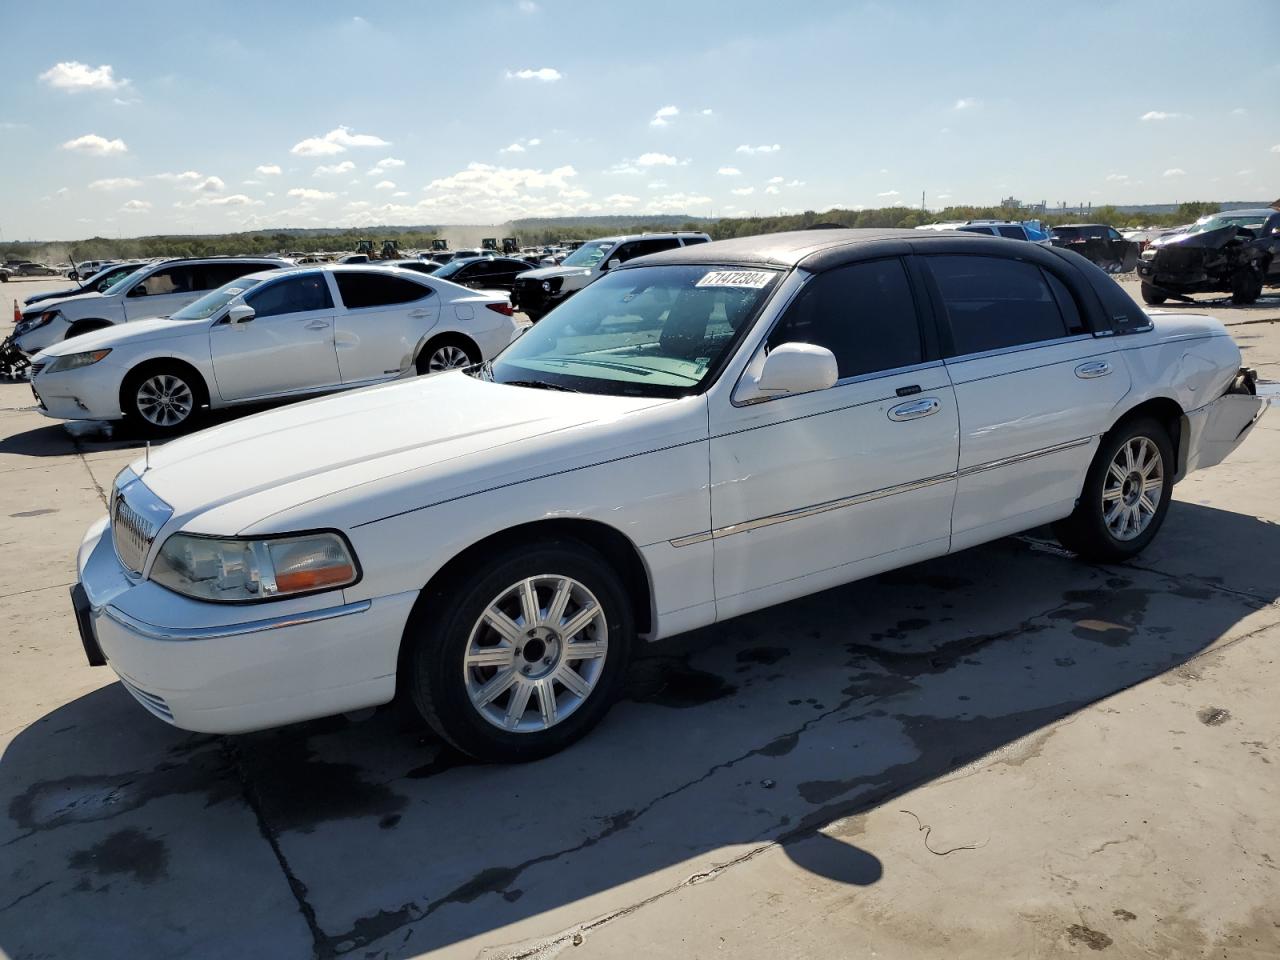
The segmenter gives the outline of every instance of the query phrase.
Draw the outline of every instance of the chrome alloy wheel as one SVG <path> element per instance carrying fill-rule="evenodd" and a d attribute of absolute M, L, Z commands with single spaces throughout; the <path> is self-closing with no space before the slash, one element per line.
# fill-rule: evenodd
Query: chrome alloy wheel
<path fill-rule="evenodd" d="M 1163 460 L 1158 446 L 1145 436 L 1135 436 L 1122 445 L 1113 458 L 1103 484 L 1102 497 L 1103 519 L 1110 533 L 1119 541 L 1133 540 L 1145 531 L 1156 514 L 1163 491 L 1164 477 Z"/>
<path fill-rule="evenodd" d="M 510 586 L 491 601 L 473 627 L 466 648 L 463 667 L 466 690 L 473 706 L 490 724 L 507 731 L 535 732 L 549 729 L 564 720 L 587 700 L 603 674 L 608 645 L 608 630 L 604 609 L 590 590 L 574 579 L 557 575 L 535 575 Z"/>
<path fill-rule="evenodd" d="M 139 413 L 150 423 L 159 427 L 177 426 L 190 416 L 195 406 L 194 394 L 188 384 L 180 378 L 167 374 L 158 374 L 146 380 L 137 388 L 136 403 Z"/>
<path fill-rule="evenodd" d="M 428 362 L 428 372 L 437 372 L 469 366 L 472 361 L 463 349 L 455 345 L 446 344 L 437 348 L 431 355 Z"/>

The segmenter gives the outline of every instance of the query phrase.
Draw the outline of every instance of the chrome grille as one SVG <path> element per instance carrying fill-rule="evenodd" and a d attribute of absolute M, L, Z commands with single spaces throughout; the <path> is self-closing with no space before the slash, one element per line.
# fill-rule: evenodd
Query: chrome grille
<path fill-rule="evenodd" d="M 152 493 L 131 470 L 126 469 L 117 480 L 112 496 L 110 511 L 113 541 L 118 558 L 130 572 L 136 575 L 142 572 L 149 551 L 159 530 L 172 514 L 171 508 Z"/>

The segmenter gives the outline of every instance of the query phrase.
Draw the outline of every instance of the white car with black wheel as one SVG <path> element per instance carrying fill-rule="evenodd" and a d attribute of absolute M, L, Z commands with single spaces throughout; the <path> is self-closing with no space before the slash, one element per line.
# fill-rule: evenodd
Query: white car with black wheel
<path fill-rule="evenodd" d="M 237 279 L 169 316 L 116 326 L 53 345 L 32 359 L 31 380 L 42 413 L 55 419 L 133 420 L 143 431 L 160 436 L 191 428 L 202 409 L 302 397 L 470 365 L 495 356 L 523 330 L 505 296 L 478 292 L 414 272 L 381 267 L 325 266 L 253 274 Z"/>
<path fill-rule="evenodd" d="M 621 691 L 635 644 L 681 633 L 827 588 L 1051 523 L 1064 544 L 1086 558 L 1119 562 L 1140 553 L 1165 523 L 1175 481 L 1219 462 L 1246 438 L 1265 407 L 1227 329 L 1203 315 L 1147 316 L 1106 274 L 1074 253 L 1019 241 L 966 234 L 834 229 L 746 238 L 668 251 L 613 269 L 522 335 L 491 364 L 315 401 L 223 425 L 165 446 L 122 472 L 111 491 L 110 511 L 82 541 L 73 600 L 89 662 L 108 663 L 146 710 L 181 729 L 229 734 L 378 705 L 401 694 L 449 744 L 486 761 L 529 760 L 567 746 L 598 722 Z"/>

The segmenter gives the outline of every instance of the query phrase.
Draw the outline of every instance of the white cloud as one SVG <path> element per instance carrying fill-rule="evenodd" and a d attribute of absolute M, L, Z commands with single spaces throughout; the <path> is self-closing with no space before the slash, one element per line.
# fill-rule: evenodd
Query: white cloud
<path fill-rule="evenodd" d="M 392 181 L 388 180 L 383 180 L 374 185 L 374 189 L 379 190 L 393 190 L 396 188 L 396 184 Z"/>
<path fill-rule="evenodd" d="M 1230 111 L 1232 116 L 1241 117 L 1246 117 L 1248 113 L 1247 109 L 1242 107 L 1236 107 Z"/>
<path fill-rule="evenodd" d="M 216 176 L 210 176 L 193 185 L 190 189 L 194 192 L 209 193 L 221 193 L 225 188 L 225 182 L 220 178 Z"/>
<path fill-rule="evenodd" d="M 261 185 L 263 181 L 255 179 L 247 179 L 242 181 L 242 185 L 254 186 Z"/>
<path fill-rule="evenodd" d="M 724 166 L 717 169 L 717 174 L 723 176 L 741 176 L 741 170 L 734 167 Z"/>
<path fill-rule="evenodd" d="M 775 153 L 781 150 L 781 146 L 777 143 L 770 145 L 764 145 L 754 146 L 746 144 L 739 145 L 736 149 L 736 152 L 750 155 Z"/>
<path fill-rule="evenodd" d="M 756 188 L 748 186 L 749 187 L 736 188 L 731 191 L 734 195 L 741 196 L 745 196 L 753 194 Z"/>
<path fill-rule="evenodd" d="M 770 184 L 779 184 L 784 182 L 784 178 L 781 176 L 775 176 L 766 181 Z"/>
<path fill-rule="evenodd" d="M 1187 115 L 1181 113 L 1160 111 L 1153 110 L 1145 113 L 1140 117 L 1140 121 L 1161 121 L 1171 119 L 1185 118 Z"/>
<path fill-rule="evenodd" d="M 605 198 L 605 203 L 613 207 L 628 208 L 638 203 L 640 198 L 626 194 L 613 194 Z"/>
<path fill-rule="evenodd" d="M 336 198 L 336 193 L 322 191 L 310 188 L 292 188 L 287 193 L 288 196 L 310 201 L 315 200 L 324 200 Z"/>
<path fill-rule="evenodd" d="M 132 188 L 138 187 L 142 185 L 141 181 L 133 178 L 125 177 L 118 178 L 110 178 L 95 180 L 88 185 L 89 189 L 110 191 L 114 190 Z"/>
<path fill-rule="evenodd" d="M 388 170 L 405 166 L 405 161 L 394 157 L 388 157 L 379 161 L 365 173 L 368 176 L 383 175 Z"/>
<path fill-rule="evenodd" d="M 884 192 L 877 193 L 877 197 L 886 198 L 896 197 L 900 195 L 899 191 L 892 189 Z"/>
<path fill-rule="evenodd" d="M 506 75 L 507 79 L 537 80 L 543 82 L 553 82 L 562 79 L 562 75 L 558 70 L 548 67 L 543 67 L 538 69 L 523 69 L 515 71 L 507 70 Z"/>
<path fill-rule="evenodd" d="M 623 174 L 630 175 L 637 175 L 643 172 L 639 168 L 629 161 L 621 161 L 604 172 L 609 175 Z"/>
<path fill-rule="evenodd" d="M 1270 148 L 1270 152 L 1280 154 L 1280 144 L 1276 144 Z"/>
<path fill-rule="evenodd" d="M 646 207 L 646 211 L 652 213 L 668 213 L 687 212 L 692 208 L 712 203 L 711 197 L 704 195 L 679 192 L 653 198 Z"/>
<path fill-rule="evenodd" d="M 128 148 L 124 141 L 118 138 L 109 140 L 96 134 L 88 134 L 65 142 L 61 145 L 61 149 L 76 152 L 80 152 L 98 156 L 106 156 L 127 153 Z"/>
<path fill-rule="evenodd" d="M 1255 171 L 1251 169 L 1243 169 L 1238 171 L 1237 171 L 1236 175 L 1240 177 L 1246 177 L 1251 176 Z"/>
<path fill-rule="evenodd" d="M 143 213 L 149 211 L 152 207 L 152 203 L 148 201 L 134 199 L 126 202 L 120 209 L 121 212 L 132 213 Z"/>
<path fill-rule="evenodd" d="M 672 166 L 677 165 L 679 161 L 673 156 L 661 153 L 651 152 L 640 155 L 635 161 L 635 164 L 640 167 L 667 166 Z"/>
<path fill-rule="evenodd" d="M 547 173 L 533 169 L 496 167 L 488 164 L 470 163 L 466 169 L 450 176 L 433 180 L 426 189 L 442 191 L 457 191 L 489 197 L 517 198 L 523 190 L 552 188 L 564 190 L 570 187 L 569 181 L 578 175 L 574 167 L 568 165 L 556 168 Z"/>
<path fill-rule="evenodd" d="M 352 133 L 350 127 L 340 126 L 319 137 L 313 137 L 302 140 L 291 148 L 291 153 L 301 156 L 325 156 L 344 152 L 351 147 L 373 147 L 390 145 L 388 141 L 374 135 Z"/>
<path fill-rule="evenodd" d="M 521 153 L 525 152 L 525 147 L 518 142 L 514 142 L 498 151 L 502 153 Z"/>
<path fill-rule="evenodd" d="M 528 146 L 533 147 L 539 146 L 542 142 L 540 138 L 531 138 L 526 141 Z"/>
<path fill-rule="evenodd" d="M 651 190 L 666 189 L 669 185 L 667 181 L 663 180 L 656 180 L 648 183 L 647 188 Z"/>
<path fill-rule="evenodd" d="M 1126 183 L 1129 179 L 1129 175 L 1125 174 L 1113 173 L 1108 175 L 1104 178 L 1109 182 Z"/>
<path fill-rule="evenodd" d="M 264 164 L 256 167 L 255 172 L 261 175 L 266 176 L 280 175 L 282 171 L 280 166 L 276 164 Z"/>
<path fill-rule="evenodd" d="M 397 191 L 393 193 L 392 192 L 392 196 L 397 198 L 402 197 L 406 197 L 410 194 L 406 191 Z"/>
<path fill-rule="evenodd" d="M 65 196 L 70 192 L 68 188 L 64 186 L 56 190 L 54 193 L 55 196 Z"/>
<path fill-rule="evenodd" d="M 792 179 L 784 185 L 791 188 L 797 187 L 804 186 L 806 182 L 798 179 Z"/>
<path fill-rule="evenodd" d="M 176 202 L 174 206 L 181 209 L 188 209 L 196 207 L 233 207 L 260 206 L 265 205 L 263 201 L 254 199 L 244 194 L 235 194 L 221 197 L 202 196 L 194 200 Z"/>
<path fill-rule="evenodd" d="M 713 110 L 710 108 L 705 108 L 700 111 L 702 116 L 709 116 L 713 115 Z"/>
<path fill-rule="evenodd" d="M 355 169 L 355 164 L 350 161 L 343 161 L 339 163 L 328 165 L 320 165 L 315 168 L 313 172 L 313 176 L 339 175 L 348 173 Z"/>
<path fill-rule="evenodd" d="M 668 105 L 662 107 L 657 110 L 650 121 L 650 126 L 659 127 L 664 127 L 669 125 L 672 119 L 680 113 L 679 108 L 673 105 Z"/>
<path fill-rule="evenodd" d="M 770 185 L 765 188 L 765 193 L 775 195 L 780 193 L 780 188 L 775 185 Z"/>
<path fill-rule="evenodd" d="M 1184 176 L 1186 172 L 1180 168 L 1171 168 L 1164 171 L 1163 176 L 1168 178 Z"/>
<path fill-rule="evenodd" d="M 203 174 L 192 170 L 188 170 L 178 173 L 167 172 L 154 175 L 156 179 L 167 181 L 175 183 L 186 183 L 198 181 L 203 178 Z"/>
<path fill-rule="evenodd" d="M 534 14 L 538 12 L 540 8 L 534 0 L 518 0 L 518 8 L 521 13 L 528 14 Z"/>
<path fill-rule="evenodd" d="M 953 109 L 959 111 L 973 109 L 981 105 L 981 101 L 975 98 L 959 98 L 955 103 Z"/>
<path fill-rule="evenodd" d="M 117 80 L 114 76 L 112 66 L 106 64 L 93 68 L 77 61 L 58 62 L 37 79 L 51 87 L 74 93 L 90 90 L 115 91 L 127 86 L 130 81 L 126 79 Z"/>

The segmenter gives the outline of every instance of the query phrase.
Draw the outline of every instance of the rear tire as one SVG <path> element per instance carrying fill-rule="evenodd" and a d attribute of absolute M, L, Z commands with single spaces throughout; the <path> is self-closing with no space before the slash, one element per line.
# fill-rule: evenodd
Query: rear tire
<path fill-rule="evenodd" d="M 448 744 L 483 762 L 507 763 L 537 760 L 569 746 L 597 724 L 620 695 L 636 634 L 632 612 L 622 580 L 602 555 L 586 545 L 569 539 L 534 544 L 514 545 L 460 578 L 423 593 L 405 629 L 400 679 L 421 716 Z"/>
<path fill-rule="evenodd" d="M 1087 560 L 1101 562 L 1121 562 L 1136 556 L 1154 539 L 1164 520 L 1172 493 L 1175 462 L 1173 447 L 1165 427 L 1150 417 L 1140 417 L 1120 424 L 1104 437 L 1088 471 L 1080 497 L 1071 516 L 1054 524 L 1054 533 L 1063 545 Z"/>
<path fill-rule="evenodd" d="M 135 425 L 144 435 L 154 437 L 169 437 L 190 430 L 198 423 L 203 405 L 208 402 L 203 381 L 178 365 L 146 367 L 133 372 L 126 378 L 121 395 L 122 409 L 129 422 Z"/>
<path fill-rule="evenodd" d="M 1141 283 L 1141 297 L 1146 304 L 1153 305 L 1159 305 L 1165 303 L 1168 297 L 1149 284 L 1145 283 Z"/>
<path fill-rule="evenodd" d="M 433 340 L 424 347 L 416 360 L 416 368 L 419 375 L 463 368 L 480 362 L 480 351 L 472 341 L 459 335 L 446 335 Z"/>

